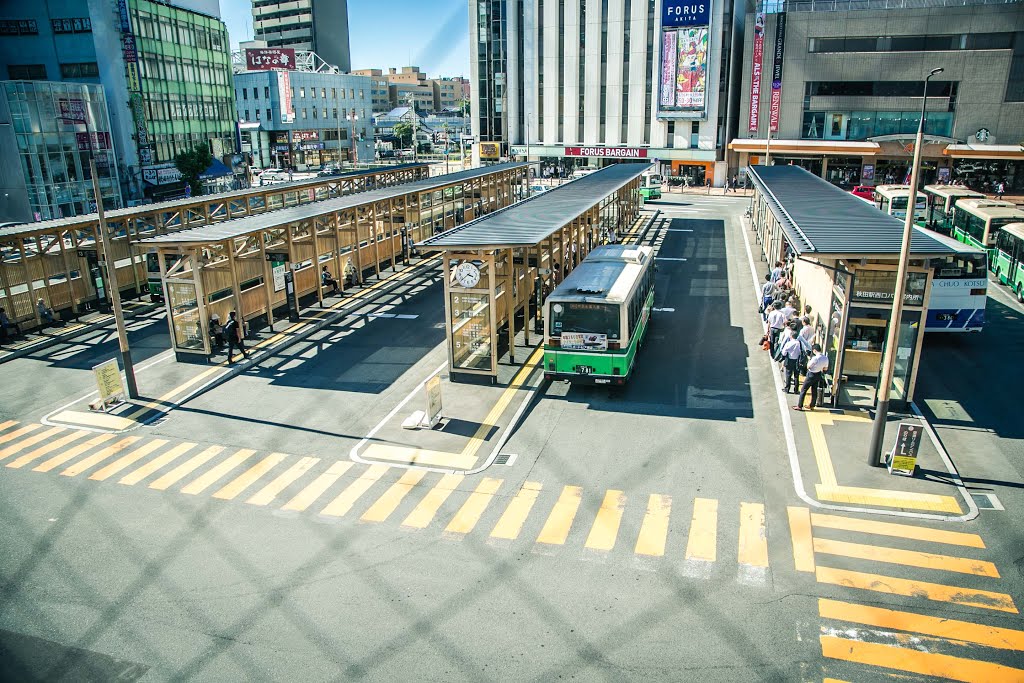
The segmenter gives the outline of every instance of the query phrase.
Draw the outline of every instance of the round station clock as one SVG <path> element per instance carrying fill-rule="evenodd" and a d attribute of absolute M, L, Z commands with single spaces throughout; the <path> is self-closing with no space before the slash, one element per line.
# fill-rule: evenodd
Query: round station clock
<path fill-rule="evenodd" d="M 463 288 L 474 288 L 479 282 L 481 274 L 479 268 L 471 262 L 463 262 L 457 266 L 454 273 L 455 279 Z"/>

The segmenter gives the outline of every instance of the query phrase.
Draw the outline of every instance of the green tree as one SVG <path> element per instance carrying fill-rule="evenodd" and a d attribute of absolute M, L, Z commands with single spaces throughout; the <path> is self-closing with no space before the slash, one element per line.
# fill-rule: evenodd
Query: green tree
<path fill-rule="evenodd" d="M 393 133 L 402 148 L 412 140 L 413 129 L 411 124 L 403 121 L 395 124 L 393 128 Z"/>
<path fill-rule="evenodd" d="M 183 180 L 191 187 L 193 196 L 199 196 L 203 190 L 199 177 L 210 165 L 213 159 L 210 148 L 207 144 L 203 143 L 190 150 L 178 153 L 175 157 L 174 162 L 176 168 L 182 175 Z"/>

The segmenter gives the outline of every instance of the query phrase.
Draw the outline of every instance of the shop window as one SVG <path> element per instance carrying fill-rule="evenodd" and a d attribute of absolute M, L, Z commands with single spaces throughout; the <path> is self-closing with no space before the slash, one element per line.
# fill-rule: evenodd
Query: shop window
<path fill-rule="evenodd" d="M 805 112 L 802 130 L 803 134 L 802 137 L 806 139 L 822 139 L 824 133 L 825 121 L 825 112 Z"/>
<path fill-rule="evenodd" d="M 864 140 L 874 135 L 875 126 L 876 112 L 862 111 L 855 111 L 850 114 L 847 135 L 847 139 L 854 140 Z"/>

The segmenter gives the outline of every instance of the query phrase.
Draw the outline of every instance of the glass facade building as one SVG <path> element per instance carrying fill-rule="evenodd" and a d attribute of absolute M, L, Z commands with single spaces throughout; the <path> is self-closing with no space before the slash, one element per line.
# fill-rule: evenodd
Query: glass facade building
<path fill-rule="evenodd" d="M 122 199 L 106 101 L 102 86 L 86 84 L 33 81 L 7 81 L 2 83 L 2 93 L 17 144 L 17 155 L 25 180 L 32 217 L 36 220 L 46 220 L 93 212 L 96 208 L 90 166 L 90 154 L 95 161 L 104 205 L 107 209 L 122 208 Z M 59 119 L 61 100 L 78 101 L 84 106 L 89 125 L 66 123 Z"/>

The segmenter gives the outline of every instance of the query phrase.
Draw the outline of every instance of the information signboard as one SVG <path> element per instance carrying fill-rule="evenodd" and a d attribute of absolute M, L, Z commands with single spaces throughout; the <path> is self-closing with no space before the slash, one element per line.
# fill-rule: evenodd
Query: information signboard
<path fill-rule="evenodd" d="M 888 456 L 887 462 L 889 473 L 912 477 L 916 468 L 916 462 L 919 450 L 923 428 L 920 424 L 910 423 L 901 423 L 899 427 L 896 442 Z"/>
<path fill-rule="evenodd" d="M 123 400 L 125 392 L 121 379 L 120 370 L 116 359 L 110 359 L 92 368 L 99 392 L 100 400 L 104 406 Z"/>
<path fill-rule="evenodd" d="M 425 406 L 424 423 L 431 428 L 437 424 L 440 418 L 442 409 L 441 379 L 440 374 L 435 374 L 427 380 L 424 386 L 426 403 Z"/>

